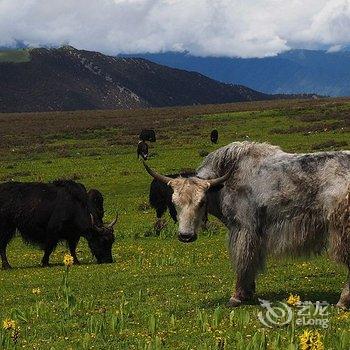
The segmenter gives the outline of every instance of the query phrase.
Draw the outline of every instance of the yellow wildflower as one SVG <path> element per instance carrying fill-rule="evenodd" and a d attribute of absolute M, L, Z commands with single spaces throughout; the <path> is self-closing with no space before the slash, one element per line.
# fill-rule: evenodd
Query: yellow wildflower
<path fill-rule="evenodd" d="M 64 259 L 63 261 L 65 266 L 67 267 L 71 267 L 72 266 L 74 261 L 73 257 L 69 254 L 65 254 Z"/>
<path fill-rule="evenodd" d="M 34 295 L 38 295 L 41 294 L 41 289 L 39 288 L 34 288 L 33 287 L 32 292 Z"/>
<path fill-rule="evenodd" d="M 317 331 L 304 330 L 304 332 L 299 336 L 300 344 L 300 349 L 303 350 L 324 350 L 324 346 L 321 337 L 320 333 Z"/>
<path fill-rule="evenodd" d="M 300 302 L 300 296 L 296 295 L 290 294 L 287 300 L 287 303 L 290 305 L 295 306 L 299 304 Z"/>
<path fill-rule="evenodd" d="M 6 330 L 14 330 L 16 327 L 16 322 L 13 320 L 9 319 L 5 319 L 3 322 L 3 328 Z"/>
<path fill-rule="evenodd" d="M 337 316 L 338 321 L 339 320 L 345 320 L 349 318 L 350 314 L 350 312 L 344 312 L 346 311 L 342 312 Z"/>

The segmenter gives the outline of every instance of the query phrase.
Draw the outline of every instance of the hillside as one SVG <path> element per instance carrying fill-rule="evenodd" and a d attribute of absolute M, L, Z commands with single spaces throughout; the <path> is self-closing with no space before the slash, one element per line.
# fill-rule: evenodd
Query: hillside
<path fill-rule="evenodd" d="M 337 52 L 329 52 L 318 50 L 291 50 L 273 57 L 244 59 L 240 58 L 210 57 L 197 57 L 184 53 L 143 54 L 133 56 L 142 57 L 158 63 L 181 69 L 195 71 L 222 82 L 229 83 L 233 82 L 245 85 L 257 90 L 272 94 L 284 93 L 289 94 L 312 93 L 331 96 L 350 96 L 350 52 L 345 51 Z"/>
<path fill-rule="evenodd" d="M 3 58 L 0 62 L 0 112 L 18 112 L 64 110 L 107 109 L 172 106 L 181 105 L 210 104 L 270 99 L 271 96 L 255 91 L 243 86 L 220 83 L 197 73 L 166 67 L 141 58 L 117 58 L 94 52 L 78 50 L 68 46 L 57 49 L 29 49 L 30 58 L 8 62 Z"/>

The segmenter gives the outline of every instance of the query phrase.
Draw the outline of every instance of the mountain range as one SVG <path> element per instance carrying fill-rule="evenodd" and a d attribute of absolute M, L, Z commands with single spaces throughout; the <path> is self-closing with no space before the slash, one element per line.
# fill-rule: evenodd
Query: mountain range
<path fill-rule="evenodd" d="M 213 79 L 226 83 L 242 84 L 256 90 L 271 94 L 289 94 L 312 93 L 327 96 L 350 96 L 350 51 L 329 52 L 321 50 L 311 50 L 297 49 L 284 52 L 273 57 L 257 58 L 199 57 L 193 56 L 187 53 L 179 53 L 169 52 L 157 54 L 133 54 L 132 56 L 144 58 L 160 64 L 186 70 L 199 72 Z"/>
<path fill-rule="evenodd" d="M 209 104 L 272 99 L 274 96 L 256 91 L 241 85 L 236 85 L 216 81 L 197 72 L 190 72 L 157 64 L 143 58 L 119 57 L 107 56 L 100 53 L 76 49 L 70 46 L 49 49 L 45 48 L 29 49 L 0 53 L 0 112 L 21 112 L 63 110 L 107 109 L 173 106 L 182 105 Z"/>

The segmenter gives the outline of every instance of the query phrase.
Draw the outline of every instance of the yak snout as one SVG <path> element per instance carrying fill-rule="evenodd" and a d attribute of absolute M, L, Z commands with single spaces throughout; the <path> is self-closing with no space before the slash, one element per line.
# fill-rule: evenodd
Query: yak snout
<path fill-rule="evenodd" d="M 92 235 L 88 237 L 88 244 L 91 251 L 94 256 L 99 264 L 104 263 L 113 263 L 112 250 L 112 246 L 115 240 L 113 232 L 113 229 L 109 229 L 104 227 L 102 231 L 97 232 L 95 231 Z"/>
<path fill-rule="evenodd" d="M 193 242 L 197 240 L 197 234 L 195 233 L 187 233 L 179 232 L 178 238 L 179 240 L 180 241 L 184 243 L 189 243 Z"/>
<path fill-rule="evenodd" d="M 100 264 L 108 263 L 112 263 L 114 262 L 111 252 L 110 254 L 99 256 L 96 257 L 97 263 Z"/>

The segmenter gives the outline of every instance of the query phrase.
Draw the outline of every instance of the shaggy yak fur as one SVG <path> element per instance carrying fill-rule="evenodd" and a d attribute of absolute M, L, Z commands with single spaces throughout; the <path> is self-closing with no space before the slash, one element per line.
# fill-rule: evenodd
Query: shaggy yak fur
<path fill-rule="evenodd" d="M 29 183 L 11 182 L 0 184 L 0 255 L 2 259 L 2 268 L 10 268 L 6 255 L 6 248 L 17 230 L 26 242 L 37 245 L 45 251 L 42 261 L 42 266 L 48 266 L 50 255 L 59 242 L 63 240 L 67 242 L 75 263 L 79 263 L 76 254 L 76 247 L 81 236 L 86 238 L 90 248 L 99 263 L 106 262 L 112 262 L 111 248 L 114 241 L 113 229 L 103 225 L 103 198 L 101 192 L 92 189 L 88 193 L 83 185 L 72 181 L 59 180 L 51 183 Z"/>
<path fill-rule="evenodd" d="M 179 239 L 185 243 L 195 240 L 197 230 L 206 210 L 220 219 L 229 228 L 229 252 L 237 274 L 236 289 L 229 302 L 233 306 L 237 306 L 252 297 L 255 291 L 255 282 L 258 272 L 263 270 L 267 253 L 300 255 L 317 254 L 328 248 L 329 254 L 336 261 L 345 264 L 350 271 L 350 152 L 346 151 L 303 154 L 285 153 L 278 147 L 263 143 L 241 142 L 234 142 L 209 154 L 197 171 L 196 177 L 186 179 L 178 178 L 174 180 L 164 179 L 173 190 L 173 201 L 178 212 L 179 228 Z M 340 308 L 350 308 L 349 278 L 337 304 Z M 210 183 L 216 178 L 221 177 L 229 172 L 229 176 L 221 187 L 215 188 Z"/>

